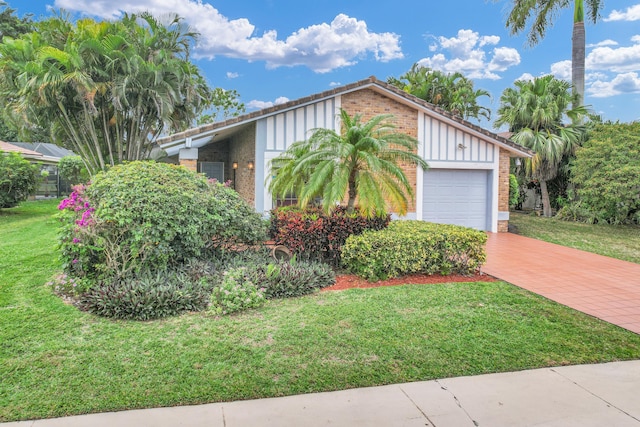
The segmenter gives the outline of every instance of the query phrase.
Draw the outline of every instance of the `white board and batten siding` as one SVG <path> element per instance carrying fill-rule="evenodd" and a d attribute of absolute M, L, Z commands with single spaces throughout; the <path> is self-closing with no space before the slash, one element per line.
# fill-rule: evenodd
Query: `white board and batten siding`
<path fill-rule="evenodd" d="M 483 230 L 497 231 L 497 207 L 499 156 L 499 148 L 476 133 L 466 131 L 422 112 L 418 112 L 418 139 L 420 143 L 418 153 L 429 163 L 429 170 L 425 172 L 419 168 L 417 173 L 416 218 L 426 221 L 461 225 Z"/>
<path fill-rule="evenodd" d="M 336 115 L 339 110 L 339 99 L 332 98 L 286 111 L 264 118 L 258 121 L 258 127 L 264 126 L 266 131 L 265 152 L 283 152 L 294 142 L 307 139 L 310 135 L 312 129 L 320 128 L 336 130 L 337 126 L 337 117 Z"/>
<path fill-rule="evenodd" d="M 337 96 L 287 110 L 263 118 L 257 121 L 256 128 L 256 163 L 265 165 L 261 170 L 256 169 L 256 189 L 264 188 L 263 194 L 256 194 L 256 209 L 260 212 L 268 212 L 272 207 L 272 197 L 268 190 L 268 184 L 269 162 L 290 147 L 293 142 L 309 139 L 312 129 L 322 128 L 333 130 L 339 129 L 339 111 L 341 106 L 340 97 Z"/>

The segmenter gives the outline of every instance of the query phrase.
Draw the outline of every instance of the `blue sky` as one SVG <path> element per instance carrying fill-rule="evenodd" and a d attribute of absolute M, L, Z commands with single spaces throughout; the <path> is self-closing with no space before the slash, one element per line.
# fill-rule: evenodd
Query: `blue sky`
<path fill-rule="evenodd" d="M 78 15 L 104 19 L 118 18 L 123 11 L 134 12 L 148 10 L 157 15 L 169 12 L 178 13 L 201 34 L 195 53 L 196 61 L 212 86 L 238 90 L 249 111 L 309 95 L 374 75 L 380 79 L 403 74 L 416 62 L 445 71 L 459 71 L 475 81 L 475 86 L 489 91 L 494 99 L 485 102 L 496 115 L 500 94 L 517 79 L 552 73 L 570 81 L 572 10 L 566 10 L 559 16 L 543 41 L 534 47 L 526 47 L 525 36 L 510 36 L 504 25 L 506 13 L 511 1 L 430 1 L 394 2 L 370 0 L 244 0 L 53 0 L 49 1 L 9 0 L 10 7 L 18 9 L 18 14 L 33 13 L 36 18 L 49 16 L 51 8 L 64 8 Z M 586 103 L 607 119 L 625 121 L 640 120 L 640 0 L 605 1 L 599 23 L 586 25 L 587 42 Z M 491 123 L 483 122 L 483 126 L 491 129 Z"/>

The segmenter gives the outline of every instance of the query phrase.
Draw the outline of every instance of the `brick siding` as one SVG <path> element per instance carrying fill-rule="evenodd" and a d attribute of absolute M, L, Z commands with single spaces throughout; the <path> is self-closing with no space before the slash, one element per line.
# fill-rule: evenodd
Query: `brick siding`
<path fill-rule="evenodd" d="M 498 201 L 498 212 L 509 212 L 509 185 L 510 163 L 510 156 L 508 151 L 501 148 L 499 158 L 499 178 Z M 509 220 L 498 220 L 498 232 L 507 232 Z"/>
<path fill-rule="evenodd" d="M 384 114 L 392 114 L 394 117 L 392 121 L 396 127 L 397 131 L 408 135 L 417 138 L 418 121 L 417 120 L 418 114 L 416 110 L 369 89 L 363 89 L 342 95 L 341 106 L 350 116 L 357 114 L 361 114 L 364 122 L 377 115 Z M 416 208 L 415 197 L 416 193 L 417 173 L 415 165 L 400 162 L 400 164 L 407 178 L 410 183 L 414 194 L 413 199 L 409 201 L 407 212 L 416 213 Z"/>
<path fill-rule="evenodd" d="M 255 206 L 255 168 L 264 166 L 255 164 L 256 123 L 254 122 L 237 134 L 233 136 L 229 144 L 229 164 L 231 168 L 232 162 L 237 161 L 239 166 L 236 172 L 236 179 L 235 188 L 239 195 L 252 206 Z M 249 170 L 247 166 L 249 161 L 254 162 L 254 170 Z M 231 169 L 230 179 L 233 179 L 233 172 Z"/>

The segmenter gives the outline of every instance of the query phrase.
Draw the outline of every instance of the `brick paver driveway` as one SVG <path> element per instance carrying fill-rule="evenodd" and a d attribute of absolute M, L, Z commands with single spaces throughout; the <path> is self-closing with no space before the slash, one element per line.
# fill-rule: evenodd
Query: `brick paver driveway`
<path fill-rule="evenodd" d="M 578 310 L 640 334 L 640 265 L 553 244 L 509 233 L 488 233 L 487 252 L 487 264 L 482 268 L 483 272 Z"/>

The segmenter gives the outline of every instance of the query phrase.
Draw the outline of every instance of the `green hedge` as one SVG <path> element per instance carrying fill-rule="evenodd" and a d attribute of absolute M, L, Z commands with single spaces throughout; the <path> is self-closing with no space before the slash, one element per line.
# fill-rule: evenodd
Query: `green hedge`
<path fill-rule="evenodd" d="M 477 272 L 486 259 L 484 247 L 488 236 L 483 232 L 460 226 L 436 224 L 419 221 L 392 221 L 388 228 L 378 231 L 367 231 L 359 235 L 349 237 L 342 249 L 342 263 L 349 271 L 371 281 L 380 280 L 414 273 L 437 274 L 471 274 Z"/>

